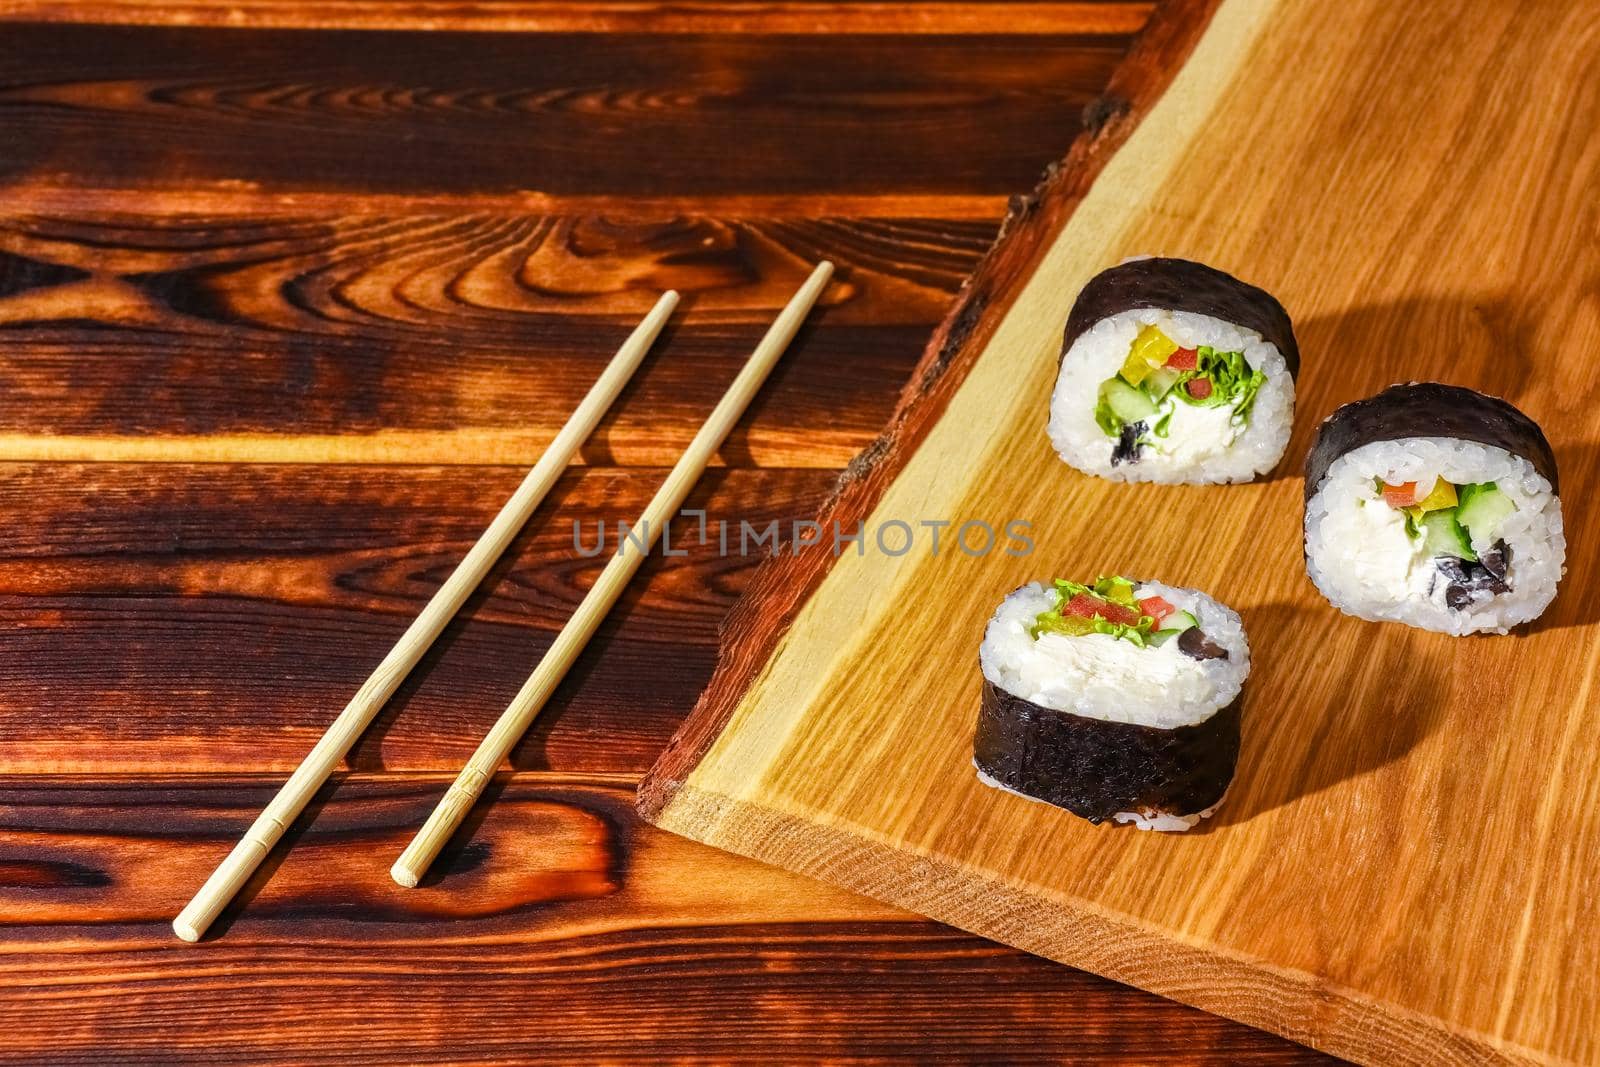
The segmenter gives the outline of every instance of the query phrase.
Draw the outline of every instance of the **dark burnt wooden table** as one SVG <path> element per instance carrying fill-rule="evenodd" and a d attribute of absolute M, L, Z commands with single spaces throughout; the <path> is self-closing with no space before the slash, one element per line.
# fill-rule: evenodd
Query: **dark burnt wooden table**
<path fill-rule="evenodd" d="M 574 551 L 572 525 L 635 515 L 810 262 L 832 257 L 843 276 L 690 504 L 751 522 L 806 518 L 885 420 L 930 331 L 993 237 L 1006 203 L 1060 155 L 1151 10 L 1146 3 L 823 2 L 541 3 L 242 0 L 3 0 L 0 33 L 0 604 L 0 1056 L 39 1061 L 748 1060 L 909 1057 L 1292 1062 L 1313 1055 L 1284 1041 L 647 828 L 631 812 L 632 790 L 710 676 L 719 624 L 756 561 L 702 551 L 649 562 L 428 885 L 407 893 L 389 882 L 388 866 L 599 569 Z M 167 924 L 467 548 L 637 317 L 665 286 L 688 298 L 665 342 L 516 545 L 263 871 L 203 944 L 179 944 Z"/>

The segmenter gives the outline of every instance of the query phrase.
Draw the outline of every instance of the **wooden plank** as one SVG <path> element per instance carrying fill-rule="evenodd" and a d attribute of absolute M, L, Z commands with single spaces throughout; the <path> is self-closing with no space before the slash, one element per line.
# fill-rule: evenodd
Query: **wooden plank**
<path fill-rule="evenodd" d="M 1316 1063 L 1318 1058 L 1279 1039 L 925 922 L 856 896 L 655 831 L 633 815 L 629 778 L 521 773 L 496 780 L 497 797 L 433 883 L 402 891 L 387 878 L 387 864 L 446 784 L 447 776 L 353 775 L 326 790 L 313 817 L 290 830 L 296 846 L 250 889 L 248 904 L 225 917 L 226 933 L 191 947 L 172 940 L 166 921 L 276 786 L 276 778 L 0 779 L 0 1009 L 8 1019 L 7 1056 L 56 1063 L 277 1063 L 482 1062 L 485 1058 L 571 1062 L 692 1058 L 761 1063 L 819 1057 L 850 1062 L 896 1056 L 991 1059 L 1029 1048 L 1031 1057 L 1115 1063 Z"/>
<path fill-rule="evenodd" d="M 0 765 L 10 772 L 291 770 L 470 545 L 522 477 L 519 468 L 116 465 L 0 465 L 0 631 Z M 710 471 L 688 504 L 706 510 L 711 544 L 699 545 L 693 516 L 670 531 L 683 558 L 653 557 L 513 758 L 518 767 L 638 772 L 649 765 L 711 675 L 718 623 L 770 542 L 740 547 L 738 522 L 789 524 L 816 511 L 835 480 L 833 471 Z M 633 521 L 666 472 L 591 468 L 566 475 L 503 560 L 350 756 L 355 768 L 456 770 L 509 699 L 606 561 L 579 555 L 572 524 L 582 522 L 581 545 L 593 552 L 600 521 L 614 552 L 617 522 Z M 732 523 L 727 557 L 718 542 L 722 521 Z"/>
<path fill-rule="evenodd" d="M 259 31 L 20 24 L 8 27 L 0 67 L 0 192 L 27 209 L 35 190 L 120 191 L 135 211 L 153 193 L 236 194 L 242 207 L 261 194 L 334 194 L 368 209 L 396 198 L 474 195 L 563 198 L 697 197 L 706 211 L 718 197 L 844 195 L 1004 196 L 1030 182 L 1055 146 L 1066 142 L 1128 44 L 1124 36 L 605 35 Z"/>
<path fill-rule="evenodd" d="M 1037 1057 L 1113 1062 L 1316 1062 L 1317 1058 L 1254 1031 L 643 829 L 625 808 L 626 779 L 521 774 L 505 782 L 450 879 L 427 892 L 397 897 L 382 872 L 388 840 L 398 846 L 445 780 L 354 774 L 330 795 L 226 938 L 195 950 L 173 944 L 164 924 L 282 777 L 0 780 L 0 1007 L 10 1056 L 40 1062 L 552 1062 Z M 828 311 L 827 332 L 840 324 L 873 328 L 839 340 L 820 375 L 807 369 L 789 442 L 750 422 L 734 463 L 842 464 L 889 408 L 868 414 L 856 392 L 804 393 L 805 382 L 871 383 L 866 402 L 887 404 L 929 322 L 990 234 L 1011 187 L 674 192 L 314 188 L 235 180 L 231 168 L 252 146 L 251 131 L 287 160 L 318 115 L 240 117 L 237 135 L 208 143 L 231 153 L 122 180 L 120 161 L 63 182 L 55 153 L 38 172 L 18 173 L 14 138 L 0 163 L 0 232 L 49 244 L 0 254 L 0 374 L 13 410 L 58 415 L 6 433 L 0 456 L 525 463 L 543 442 L 534 404 L 503 413 L 476 396 L 438 402 L 406 439 L 313 430 L 269 397 L 275 382 L 308 405 L 341 403 L 375 366 L 426 401 L 453 364 L 449 344 L 472 347 L 470 369 L 520 405 L 531 390 L 564 407 L 560 366 L 616 338 L 640 289 L 669 273 L 722 332 L 749 326 L 783 282 L 786 259 L 818 241 L 853 265 L 850 299 Z M 147 765 L 211 769 L 286 766 L 320 723 L 312 704 L 338 689 L 321 649 L 382 644 L 486 518 L 512 471 L 0 468 L 13 539 L 0 557 L 0 609 L 27 646 L 0 647 L 6 674 L 54 678 L 1 711 L 16 722 L 54 721 L 79 764 L 0 756 L 6 768 L 107 767 L 112 755 L 143 752 Z M 901 48 L 900 35 L 1132 33 L 1149 4 L 0 1 L 0 18 L 376 28 L 887 35 L 875 48 Z M 628 611 L 621 634 L 643 619 L 664 632 L 629 640 L 623 666 L 599 666 L 518 762 L 535 765 L 642 768 L 708 673 L 712 623 L 743 583 L 745 569 L 668 561 Z M 361 765 L 422 765 L 456 742 L 448 697 L 516 680 L 524 638 L 569 590 L 572 560 L 532 536 Z M 0 98 L 0 115 L 94 139 L 135 126 L 159 144 L 169 133 L 147 105 L 51 114 L 48 106 Z M 563 237 L 565 261 L 529 280 L 559 226 L 580 214 L 668 219 L 684 210 L 739 220 Z M 268 702 L 249 741 L 215 737 L 235 657 Z M 830 475 L 768 470 L 756 493 L 766 514 L 811 512 Z M 570 479 L 573 506 L 619 518 L 647 472 L 630 472 L 589 496 L 592 480 L 620 473 L 598 470 Z M 666 462 L 648 426 L 616 421 L 590 462 Z M 724 337 L 697 341 L 702 374 L 660 382 L 635 402 L 676 411 L 674 400 L 722 369 Z M 410 159 L 418 130 L 395 115 L 379 163 Z M 144 414 L 167 421 L 159 432 L 136 420 L 152 382 L 191 379 Z M 231 51 L 246 39 L 203 35 L 211 71 L 230 76 Z M 463 225 L 442 240 L 439 220 L 371 217 L 376 213 L 450 212 Z M 550 291 L 550 279 L 582 275 L 594 288 Z M 586 332 L 551 330 L 555 315 L 582 315 Z M 423 713 L 446 748 L 408 730 Z M 977 225 L 903 222 L 916 216 L 981 220 Z M 263 371 L 256 361 L 280 360 L 306 377 Z M 436 427 L 491 425 L 480 435 L 452 436 Z M 711 489 L 708 501 L 741 500 L 744 488 Z M 175 701 L 193 716 L 181 727 L 160 700 Z M 717 239 L 716 252 L 696 257 L 693 236 Z M 195 680 L 157 693 L 155 675 Z M 1053 150 L 1018 127 L 1021 149 Z M 850 218 L 889 219 L 893 237 Z"/>
<path fill-rule="evenodd" d="M 665 465 L 674 462 L 766 327 L 818 258 L 838 262 L 842 278 L 720 457 L 729 464 L 841 467 L 878 432 L 918 354 L 922 338 L 991 240 L 994 224 L 906 219 L 620 219 L 524 216 L 73 216 L 16 216 L 0 222 L 0 387 L 11 401 L 0 413 L 0 457 L 14 459 L 484 463 L 527 463 L 540 452 L 630 328 L 665 287 L 685 293 L 685 309 L 583 454 L 584 462 Z"/>
<path fill-rule="evenodd" d="M 139 187 L 97 186 L 92 188 L 61 185 L 50 179 L 25 179 L 0 186 L 8 211 L 20 214 L 83 214 L 220 215 L 304 213 L 389 215 L 426 214 L 474 215 L 489 212 L 503 214 L 661 218 L 684 212 L 719 218 L 910 218 L 994 222 L 1005 213 L 1010 198 L 1004 194 L 897 191 L 891 193 L 814 191 L 707 195 L 665 192 L 624 194 L 583 192 L 554 194 L 536 190 L 456 192 L 377 192 L 360 194 L 334 190 L 279 189 L 237 184 L 191 185 L 155 177 Z"/>
<path fill-rule="evenodd" d="M 1085 0 L 1078 2 L 899 0 L 782 0 L 699 0 L 693 3 L 664 3 L 651 0 L 595 0 L 579 5 L 541 0 L 507 0 L 467 3 L 456 0 L 342 0 L 309 4 L 297 0 L 0 0 L 0 18 L 28 21 L 139 25 L 232 27 L 258 29 L 335 29 L 524 32 L 814 34 L 928 34 L 991 33 L 1000 26 L 1009 34 L 1134 34 L 1144 25 L 1154 4 L 1143 0 Z"/>
<path fill-rule="evenodd" d="M 486 213 L 403 216 L 287 214 L 205 215 L 100 214 L 14 215 L 0 218 L 0 321 L 9 324 L 67 319 L 68 303 L 87 313 L 99 305 L 44 295 L 63 283 L 110 275 L 142 289 L 149 301 L 196 317 L 190 328 L 231 326 L 248 338 L 268 327 L 296 328 L 312 338 L 365 322 L 395 330 L 446 322 L 465 345 L 505 345 L 509 316 L 632 318 L 650 310 L 659 289 L 674 288 L 693 298 L 696 315 L 717 322 L 765 322 L 781 308 L 818 258 L 832 258 L 849 281 L 826 299 L 834 323 L 856 325 L 918 324 L 940 317 L 995 235 L 998 218 L 980 222 L 933 218 L 717 218 L 680 212 L 659 217 L 537 216 Z"/>
<path fill-rule="evenodd" d="M 1600 797 L 1588 720 L 1600 641 L 1586 598 L 1600 550 L 1593 525 L 1569 525 L 1566 591 L 1540 623 L 1514 638 L 1460 640 L 1338 616 L 1303 579 L 1299 529 L 1301 482 L 1291 475 L 1237 488 L 1123 486 L 1073 475 L 1051 456 L 1039 431 L 1070 295 L 1104 264 L 1151 249 L 1203 258 L 1272 288 L 1296 316 L 1307 363 L 1291 457 L 1302 456 L 1318 417 L 1397 378 L 1439 376 L 1506 395 L 1541 419 L 1557 449 L 1566 501 L 1585 501 L 1600 484 L 1600 456 L 1588 441 L 1600 377 L 1578 354 L 1600 344 L 1600 321 L 1585 302 L 1596 247 L 1572 239 L 1574 219 L 1592 219 L 1600 162 L 1586 147 L 1600 116 L 1589 5 L 1569 0 L 1506 8 L 1225 0 L 1187 66 L 1068 220 L 1056 190 L 1083 178 L 1083 153 L 986 267 L 924 364 L 926 391 L 899 416 L 894 437 L 823 517 L 851 521 L 903 515 L 1043 517 L 1034 558 L 844 557 L 808 595 L 818 564 L 779 564 L 759 575 L 740 609 L 721 669 L 684 734 L 641 794 L 646 812 L 670 829 L 892 900 L 971 929 L 1368 1062 L 1593 1062 L 1600 1053 L 1591 888 L 1600 874 Z M 1176 837 L 1099 828 L 979 785 L 969 766 L 978 684 L 971 648 L 991 608 L 1011 586 L 1057 569 L 1072 575 L 1119 568 L 1214 590 L 1242 609 L 1255 651 L 1239 774 L 1227 803 L 1202 832 Z M 1224 183 L 1186 164 L 1222 145 L 1240 161 Z M 1137 542 L 1107 544 L 1106 529 L 1113 515 L 1140 516 Z M 1449 65 L 1398 62 L 1396 48 L 1452 55 Z M 939 613 L 894 611 L 911 590 Z M 1560 112 L 1522 107 L 1528 99 L 1562 99 Z"/>

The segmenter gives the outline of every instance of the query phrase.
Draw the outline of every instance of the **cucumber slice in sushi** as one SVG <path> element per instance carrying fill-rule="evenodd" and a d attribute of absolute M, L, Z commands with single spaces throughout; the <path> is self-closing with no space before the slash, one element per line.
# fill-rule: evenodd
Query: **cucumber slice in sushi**
<path fill-rule="evenodd" d="M 1099 391 L 1099 399 L 1117 418 L 1123 424 L 1130 424 L 1142 421 L 1154 415 L 1157 410 L 1156 404 L 1142 391 L 1116 377 L 1103 382 Z"/>
<path fill-rule="evenodd" d="M 1477 558 L 1466 533 L 1454 509 L 1432 512 L 1423 516 L 1421 523 L 1425 550 L 1435 557 L 1446 556 L 1476 562 Z"/>
<path fill-rule="evenodd" d="M 1461 493 L 1461 501 L 1457 515 L 1460 525 L 1466 529 L 1474 539 L 1492 543 L 1502 523 L 1517 509 L 1509 495 L 1491 483 L 1463 486 Z"/>
<path fill-rule="evenodd" d="M 1180 610 L 1175 612 L 1163 620 L 1161 629 L 1152 634 L 1152 642 L 1158 645 L 1178 636 L 1186 630 L 1197 627 L 1199 623 L 1197 618 L 1189 612 Z"/>

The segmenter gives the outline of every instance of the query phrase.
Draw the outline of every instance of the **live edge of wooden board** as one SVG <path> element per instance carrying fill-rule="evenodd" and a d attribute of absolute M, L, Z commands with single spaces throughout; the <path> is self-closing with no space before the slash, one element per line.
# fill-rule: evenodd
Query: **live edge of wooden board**
<path fill-rule="evenodd" d="M 1576 215 L 1599 170 L 1581 129 L 1600 112 L 1591 58 L 1599 32 L 1576 0 L 1450 14 L 1366 0 L 1322 8 L 1306 0 L 1176 0 L 1163 6 L 1086 120 L 1086 131 L 1032 195 L 1014 201 L 999 239 L 933 337 L 884 434 L 854 461 L 818 517 L 824 529 L 854 529 L 888 501 L 925 442 L 949 443 L 938 428 L 947 409 L 983 416 L 961 392 L 966 379 L 998 381 L 982 356 L 992 339 L 1026 337 L 1016 372 L 1040 389 L 1041 298 L 1027 287 L 1042 264 L 1081 285 L 1078 260 L 1055 258 L 1063 231 L 1107 237 L 1106 256 L 1210 248 L 1195 229 L 1239 211 L 1241 238 L 1215 242 L 1238 258 L 1269 262 L 1309 306 L 1314 348 L 1414 346 L 1417 360 L 1368 359 L 1328 372 L 1305 394 L 1285 470 L 1295 468 L 1314 424 L 1332 405 L 1406 377 L 1450 377 L 1447 339 L 1464 344 L 1462 381 L 1528 404 L 1555 441 L 1568 503 L 1568 579 L 1554 610 L 1524 637 L 1442 646 L 1398 626 L 1366 631 L 1287 585 L 1290 549 L 1267 552 L 1285 574 L 1245 584 L 1264 614 L 1362 667 L 1345 694 L 1313 677 L 1308 696 L 1332 707 L 1385 692 L 1423 709 L 1424 722 L 1320 720 L 1291 737 L 1282 711 L 1268 717 L 1281 767 L 1259 769 L 1246 791 L 1279 793 L 1278 820 L 1295 802 L 1326 820 L 1328 846 L 1391 865 L 1339 883 L 1271 954 L 1271 936 L 1238 935 L 1241 922 L 1270 927 L 1274 915 L 1192 917 L 1178 928 L 1230 931 L 1233 941 L 1184 935 L 1075 882 L 1001 877 L 982 861 L 965 866 L 933 829 L 914 848 L 861 813 L 880 810 L 862 795 L 893 782 L 839 782 L 840 806 L 785 779 L 784 804 L 746 803 L 731 772 L 735 759 L 776 753 L 740 732 L 751 692 L 787 692 L 771 675 L 806 632 L 815 640 L 835 558 L 820 550 L 765 561 L 725 625 L 719 667 L 695 709 L 638 791 L 643 817 L 682 834 L 799 871 L 1366 1063 L 1589 1062 L 1597 1057 L 1595 937 L 1573 910 L 1597 864 L 1591 849 L 1600 794 L 1583 766 L 1595 749 L 1572 726 L 1595 674 L 1595 654 L 1570 655 L 1595 637 L 1595 621 L 1573 596 L 1593 579 L 1593 540 L 1578 515 L 1598 465 L 1583 411 L 1597 384 L 1588 368 L 1550 362 L 1600 331 L 1583 297 L 1594 215 Z M 1228 119 L 1283 155 L 1204 163 L 1239 167 L 1267 196 L 1219 208 L 1230 188 L 1194 180 L 1175 206 L 1125 199 L 1140 224 L 1114 229 L 1104 212 L 1121 190 L 1092 189 L 1101 214 L 1077 210 L 1104 169 L 1123 176 L 1149 149 L 1116 154 L 1143 125 L 1140 143 L 1216 119 L 1222 101 L 1238 112 Z M 1239 491 L 1230 552 L 1237 562 L 1295 536 L 1299 486 L 1282 477 Z M 1299 115 L 1266 111 L 1296 90 L 1231 82 L 1237 64 L 1282 62 L 1298 49 L 1308 60 L 1306 85 L 1342 95 L 1334 108 L 1304 101 Z M 1488 715 L 1517 709 L 1538 733 L 1514 761 L 1491 729 L 1427 699 L 1438 683 Z M 1290 886 L 1328 883 L 1287 869 L 1308 847 L 1274 867 L 1271 844 L 1253 840 L 1250 855 L 1280 882 L 1260 894 L 1277 907 L 1293 906 Z M 1418 73 L 1387 52 L 1403 43 L 1471 54 L 1447 73 Z M 1229 76 L 1151 112 L 1193 58 Z M 1088 858 L 1109 876 L 1177 878 L 1121 860 L 1151 854 L 1132 844 Z M 1464 915 L 1440 909 L 1417 871 L 1456 878 Z M 1504 677 L 1460 680 L 1478 650 L 1492 650 Z M 1477 227 L 1481 268 L 1452 239 L 1457 216 Z M 1416 745 L 1429 756 L 1414 782 L 1388 776 Z M 1274 647 L 1273 701 L 1299 698 Z M 1503 884 L 1474 876 L 1474 848 L 1491 849 Z M 1100 487 L 1070 489 L 1086 515 L 1110 506 Z M 1472 177 L 1449 184 L 1434 163 L 1456 153 Z M 1430 804 L 1428 822 L 1408 838 L 1405 804 Z M 1308 45 L 1354 23 L 1340 53 Z M 1318 781 L 1295 795 L 1275 779 L 1309 771 Z M 1303 230 L 1274 234 L 1273 216 L 1299 213 Z M 1344 744 L 1343 768 L 1318 756 L 1323 743 Z M 1180 249 L 1127 245 L 1171 232 Z M 1474 760 L 1485 780 L 1464 781 L 1451 765 Z M 1030 817 L 1083 845 L 1072 828 L 1041 814 Z M 1029 873 L 1044 859 L 1020 854 L 1011 863 Z M 1571 307 L 1570 327 L 1551 319 L 1549 307 Z M 1119 499 L 1147 505 L 1159 499 L 1141 489 Z M 1271 184 L 1280 158 L 1294 176 Z M 1368 203 L 1380 230 L 1360 228 Z M 1002 333 L 1014 308 L 1024 324 Z"/>
<path fill-rule="evenodd" d="M 1221 0 L 1167 0 L 1156 12 L 1102 94 L 1084 110 L 1085 129 L 1063 160 L 1050 166 L 1033 192 L 1013 197 L 997 239 L 931 337 L 884 432 L 852 461 L 816 518 L 826 528 L 851 528 L 869 514 L 939 416 L 993 332 L 993 328 L 1107 158 L 1124 142 L 1182 64 Z M 802 605 L 827 574 L 829 559 L 824 553 L 781 553 L 763 561 L 722 626 L 719 658 L 713 677 L 692 711 L 639 786 L 637 807 L 647 821 L 656 822 L 726 725 L 738 703 L 778 645 Z"/>
<path fill-rule="evenodd" d="M 869 514 L 931 427 L 985 345 L 1005 310 L 1108 157 L 1123 143 L 1181 65 L 1221 0 L 1168 0 L 1158 8 L 1101 96 L 1085 108 L 1085 129 L 1063 160 L 1050 166 L 1033 193 L 1013 197 L 996 241 L 932 336 L 883 434 L 853 459 L 816 519 L 827 529 L 836 522 L 849 530 Z M 640 785 L 638 807 L 645 819 L 655 821 L 726 725 L 735 707 L 788 629 L 798 610 L 827 574 L 830 558 L 823 553 L 780 554 L 764 561 L 724 622 L 716 672 L 693 710 Z"/>

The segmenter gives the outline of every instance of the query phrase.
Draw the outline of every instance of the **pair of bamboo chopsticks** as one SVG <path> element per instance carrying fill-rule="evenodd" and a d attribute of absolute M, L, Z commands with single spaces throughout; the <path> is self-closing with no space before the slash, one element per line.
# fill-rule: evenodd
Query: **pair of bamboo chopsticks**
<path fill-rule="evenodd" d="M 460 563 L 245 834 L 174 921 L 174 932 L 185 941 L 197 941 L 248 879 L 324 782 L 528 519 L 633 374 L 678 303 L 677 293 L 668 291 L 630 335 L 528 475 Z M 645 535 L 642 549 L 624 542 L 423 826 L 393 866 L 391 876 L 402 886 L 415 887 L 477 799 L 497 768 L 529 726 L 653 546 L 666 522 L 676 513 L 720 444 L 738 421 L 831 278 L 833 265 L 823 260 L 785 306 L 633 527 Z"/>

